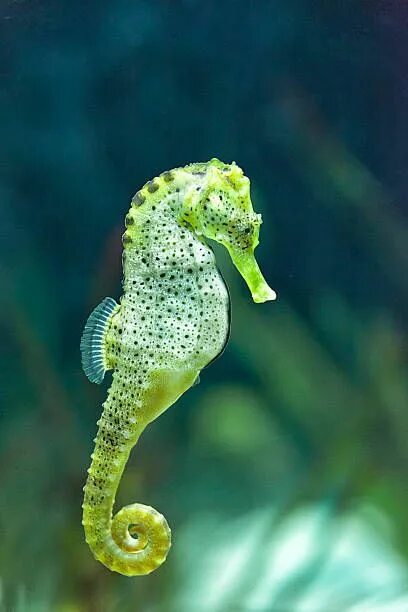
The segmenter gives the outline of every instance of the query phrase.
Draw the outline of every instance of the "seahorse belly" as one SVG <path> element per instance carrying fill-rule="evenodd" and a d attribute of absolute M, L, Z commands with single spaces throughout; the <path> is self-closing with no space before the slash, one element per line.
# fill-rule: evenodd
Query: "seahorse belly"
<path fill-rule="evenodd" d="M 138 354 L 143 354 L 150 365 L 154 362 L 155 366 L 181 368 L 192 365 L 199 371 L 217 356 L 225 346 L 229 331 L 229 296 L 224 282 L 217 268 L 212 250 L 186 228 L 179 225 L 169 213 L 158 211 L 149 219 L 140 218 L 140 233 L 143 237 L 143 244 L 126 249 L 124 256 L 124 296 L 122 300 L 123 344 L 129 349 L 129 362 L 133 363 Z"/>

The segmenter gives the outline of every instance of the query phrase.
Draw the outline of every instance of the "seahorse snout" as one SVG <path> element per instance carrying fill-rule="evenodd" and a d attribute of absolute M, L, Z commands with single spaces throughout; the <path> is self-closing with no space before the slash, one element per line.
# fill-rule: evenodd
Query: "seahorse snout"
<path fill-rule="evenodd" d="M 268 285 L 260 269 L 255 257 L 253 249 L 245 249 L 229 248 L 227 247 L 234 265 L 238 270 L 245 281 L 251 293 L 254 302 L 259 303 L 275 300 L 277 296 L 275 291 Z"/>

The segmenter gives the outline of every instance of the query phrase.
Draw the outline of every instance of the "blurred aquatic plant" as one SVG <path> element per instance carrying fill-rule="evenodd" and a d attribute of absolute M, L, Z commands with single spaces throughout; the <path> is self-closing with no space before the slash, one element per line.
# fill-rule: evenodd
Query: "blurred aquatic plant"
<path fill-rule="evenodd" d="M 302 507 L 288 514 L 278 513 L 276 507 L 268 507 L 252 512 L 230 521 L 213 512 L 197 516 L 184 526 L 175 556 L 177 567 L 176 593 L 169 602 L 169 609 L 184 612 L 192 609 L 205 611 L 224 612 L 235 610 L 310 612 L 325 611 L 338 612 L 364 610 L 373 612 L 404 611 L 408 603 L 408 572 L 404 562 L 391 548 L 387 522 L 370 507 L 360 507 L 341 515 L 328 503 Z M 205 552 L 202 546 L 203 541 L 212 543 Z"/>

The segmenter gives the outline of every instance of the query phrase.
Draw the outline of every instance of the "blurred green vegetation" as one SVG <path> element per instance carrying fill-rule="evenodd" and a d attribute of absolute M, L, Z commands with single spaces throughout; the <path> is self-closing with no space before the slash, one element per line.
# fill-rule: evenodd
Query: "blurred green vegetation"
<path fill-rule="evenodd" d="M 195 0 L 147 2 L 7 2 L 0 6 L 0 192 L 1 372 L 0 403 L 0 606 L 11 612 L 132 612 L 407 611 L 408 385 L 406 376 L 407 236 L 404 206 L 408 189 L 405 154 L 407 117 L 403 74 L 408 10 L 400 3 L 268 1 L 214 3 Z M 104 295 L 120 296 L 122 224 L 131 197 L 140 185 L 160 171 L 215 156 L 239 162 L 251 178 L 254 208 L 264 216 L 258 259 L 279 300 L 273 304 L 255 305 L 222 249 L 215 249 L 232 296 L 232 335 L 225 354 L 201 375 L 201 381 L 144 433 L 126 469 L 117 500 L 118 507 L 136 500 L 150 504 L 166 515 L 173 530 L 173 547 L 165 565 L 149 577 L 129 579 L 110 573 L 93 559 L 83 537 L 81 522 L 82 489 L 105 389 L 90 385 L 80 369 L 79 341 L 88 312 Z"/>

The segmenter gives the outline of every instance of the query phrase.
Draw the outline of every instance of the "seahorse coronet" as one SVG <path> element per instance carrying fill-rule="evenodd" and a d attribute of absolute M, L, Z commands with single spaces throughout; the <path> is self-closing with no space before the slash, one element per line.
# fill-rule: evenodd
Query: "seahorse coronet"
<path fill-rule="evenodd" d="M 83 519 L 86 540 L 96 558 L 111 570 L 129 576 L 148 574 L 164 563 L 171 545 L 171 532 L 165 517 L 150 506 L 136 503 L 125 506 L 112 517 L 116 493 L 131 450 L 145 428 L 199 380 L 200 371 L 222 353 L 229 335 L 230 315 L 229 295 L 207 240 L 216 240 L 226 247 L 235 265 L 248 285 L 255 303 L 275 299 L 276 295 L 263 278 L 254 256 L 261 219 L 253 210 L 249 192 L 249 180 L 235 163 L 226 164 L 214 158 L 209 162 L 192 164 L 165 172 L 148 182 L 136 192 L 126 217 L 123 241 L 123 294 L 118 304 L 111 298 L 106 298 L 91 314 L 86 324 L 81 345 L 83 368 L 91 381 L 100 383 L 107 369 L 113 369 L 112 381 L 98 426 L 92 460 L 84 490 Z"/>

